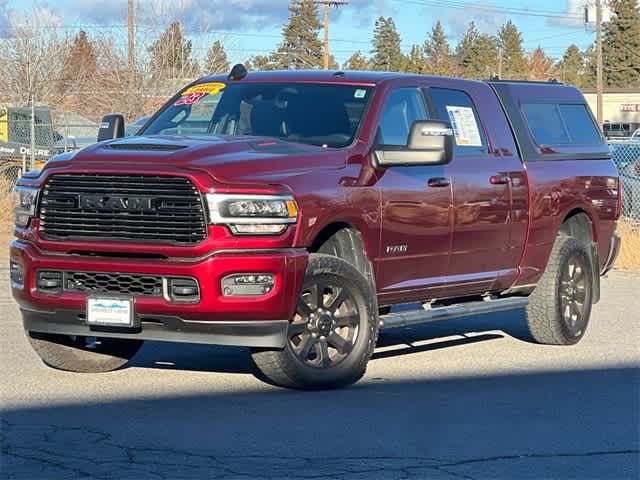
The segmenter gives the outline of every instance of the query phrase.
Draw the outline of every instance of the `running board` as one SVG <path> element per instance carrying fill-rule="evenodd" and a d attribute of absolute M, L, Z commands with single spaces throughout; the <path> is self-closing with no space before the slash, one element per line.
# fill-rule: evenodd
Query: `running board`
<path fill-rule="evenodd" d="M 380 328 L 383 329 L 393 328 L 424 323 L 470 316 L 524 308 L 528 303 L 528 297 L 509 297 L 511 298 L 490 299 L 439 307 L 430 307 L 428 303 L 424 309 L 415 310 L 411 310 L 404 312 L 395 312 L 380 316 Z"/>

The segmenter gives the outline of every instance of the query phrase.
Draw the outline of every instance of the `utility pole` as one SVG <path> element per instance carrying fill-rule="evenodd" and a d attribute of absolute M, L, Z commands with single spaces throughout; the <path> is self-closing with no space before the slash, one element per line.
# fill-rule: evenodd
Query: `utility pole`
<path fill-rule="evenodd" d="M 135 87 L 136 79 L 136 62 L 135 29 L 135 9 L 134 0 L 128 0 L 128 13 L 127 17 L 128 35 L 128 56 L 129 84 L 129 94 L 131 95 Z"/>
<path fill-rule="evenodd" d="M 603 92 L 604 88 L 603 69 L 603 57 L 602 34 L 602 0 L 595 0 L 596 12 L 596 40 L 597 62 L 597 113 L 596 115 L 599 128 L 603 129 Z"/>
<path fill-rule="evenodd" d="M 323 66 L 325 70 L 329 70 L 330 57 L 329 40 L 329 10 L 331 6 L 337 8 L 348 4 L 348 1 L 342 0 L 316 0 L 316 4 L 323 6 L 323 22 L 324 32 L 323 51 L 324 55 L 323 62 Z"/>
<path fill-rule="evenodd" d="M 497 64 L 498 69 L 497 73 L 498 79 L 502 79 L 503 61 L 503 51 L 501 47 L 498 50 L 498 66 Z"/>

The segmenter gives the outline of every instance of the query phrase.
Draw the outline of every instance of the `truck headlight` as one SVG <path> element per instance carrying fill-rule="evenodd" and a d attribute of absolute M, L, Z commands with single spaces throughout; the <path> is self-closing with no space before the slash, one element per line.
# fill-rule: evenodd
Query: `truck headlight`
<path fill-rule="evenodd" d="M 293 196 L 283 195 L 250 195 L 228 194 L 206 194 L 211 223 L 228 225 L 234 234 L 243 235 L 273 235 L 283 233 L 288 225 L 297 222 L 298 208 Z"/>
<path fill-rule="evenodd" d="M 21 186 L 16 186 L 13 191 L 14 193 L 14 204 L 15 224 L 19 227 L 26 227 L 28 224 L 31 218 L 35 216 L 36 207 L 39 189 Z"/>

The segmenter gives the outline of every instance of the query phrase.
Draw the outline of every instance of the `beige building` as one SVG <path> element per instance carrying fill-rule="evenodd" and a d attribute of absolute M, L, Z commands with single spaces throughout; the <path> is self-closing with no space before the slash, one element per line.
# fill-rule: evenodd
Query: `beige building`
<path fill-rule="evenodd" d="M 609 131 L 619 131 L 620 137 L 627 132 L 632 133 L 635 129 L 640 128 L 640 88 L 610 88 L 604 90 L 603 105 L 603 119 L 605 124 L 604 128 L 606 133 Z M 596 107 L 597 98 L 595 89 L 583 89 L 583 92 L 595 116 L 597 105 Z"/>

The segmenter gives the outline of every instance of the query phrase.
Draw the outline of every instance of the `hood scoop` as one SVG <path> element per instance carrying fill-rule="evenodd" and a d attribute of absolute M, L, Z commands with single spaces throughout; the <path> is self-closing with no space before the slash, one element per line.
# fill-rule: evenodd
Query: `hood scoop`
<path fill-rule="evenodd" d="M 178 151 L 188 147 L 185 145 L 181 145 L 161 143 L 131 143 L 128 142 L 124 143 L 114 143 L 105 145 L 104 148 L 108 149 L 128 151 L 165 151 L 169 152 Z"/>

